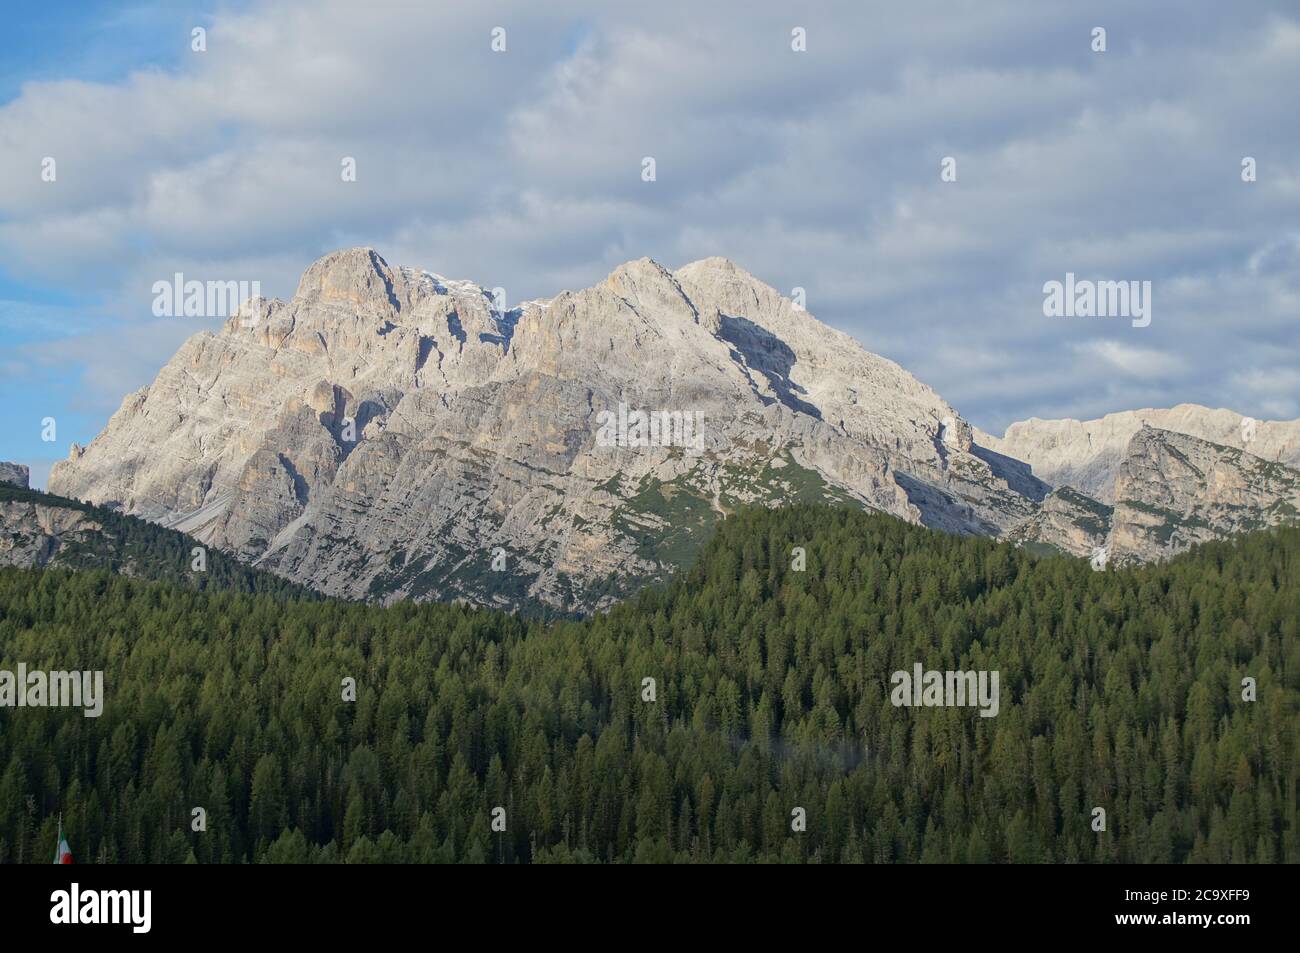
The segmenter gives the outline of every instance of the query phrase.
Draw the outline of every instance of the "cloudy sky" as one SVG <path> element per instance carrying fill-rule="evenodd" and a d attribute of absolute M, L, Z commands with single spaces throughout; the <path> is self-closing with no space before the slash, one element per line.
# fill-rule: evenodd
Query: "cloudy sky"
<path fill-rule="evenodd" d="M 905 366 L 988 431 L 1026 417 L 1079 416 L 1192 401 L 1269 419 L 1300 417 L 1300 6 L 1279 2 L 862 2 L 509 2 L 64 3 L 47 1 L 0 13 L 0 372 L 0 458 L 30 463 L 37 483 L 72 441 L 89 442 L 128 392 L 148 382 L 181 341 L 214 322 L 152 316 L 153 283 L 178 271 L 195 280 L 260 280 L 264 293 L 287 297 L 310 261 L 339 246 L 372 245 L 389 261 L 505 288 L 511 302 L 594 284 L 623 260 L 650 256 L 671 268 L 708 255 L 726 255 L 781 291 L 804 287 L 810 312 Z M 1043 285 L 1072 272 L 1081 278 L 1152 281 L 1152 323 L 1139 329 L 1123 318 L 1044 317 Z M 42 442 L 42 418 L 57 419 L 57 442 Z M 357 181 L 342 182 L 342 157 L 356 158 Z M 956 182 L 940 181 L 943 157 L 956 159 Z M 192 50 L 193 28 L 206 29 L 206 52 Z M 641 180 L 645 156 L 656 159 L 656 181 Z M 1255 159 L 1256 182 L 1241 181 L 1245 156 Z M 56 181 L 42 181 L 45 157 L 56 159 Z M 1094 52 L 1094 27 L 1105 28 L 1106 52 Z M 794 29 L 806 31 L 806 52 L 791 49 Z M 505 52 L 492 51 L 495 27 L 505 29 Z"/>

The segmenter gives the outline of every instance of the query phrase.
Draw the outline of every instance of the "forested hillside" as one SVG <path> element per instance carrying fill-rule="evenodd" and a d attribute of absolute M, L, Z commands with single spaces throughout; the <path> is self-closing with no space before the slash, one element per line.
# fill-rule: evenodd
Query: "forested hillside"
<path fill-rule="evenodd" d="M 71 709 L 0 709 L 0 861 L 50 862 L 58 812 L 78 861 L 328 861 L 1293 862 L 1299 858 L 1295 824 L 1300 695 L 1300 530 L 1278 530 L 1207 545 L 1163 565 L 1094 573 L 1084 560 L 1033 557 L 985 539 L 951 536 L 844 507 L 745 511 L 724 521 L 694 569 L 670 585 L 587 621 L 547 623 L 453 605 L 298 603 L 128 579 L 101 572 L 0 570 L 0 668 L 104 669 L 106 703 L 98 720 Z M 890 674 L 920 662 L 928 669 L 999 670 L 1002 702 L 996 718 L 972 708 L 899 708 L 890 703 Z M 191 831 L 192 808 L 206 809 L 207 831 Z M 1256 679 L 1258 701 L 1242 700 L 1242 678 Z M 806 549 L 806 571 L 792 571 L 792 548 Z M 356 701 L 343 700 L 343 679 L 356 679 Z M 791 830 L 794 809 L 806 811 L 806 831 Z M 1106 830 L 1093 830 L 1094 808 L 1105 809 Z M 506 831 L 491 830 L 499 806 Z"/>
<path fill-rule="evenodd" d="M 194 570 L 194 549 L 202 544 L 186 534 L 103 507 L 25 487 L 0 483 L 0 520 L 11 537 L 0 551 L 0 565 L 29 562 L 73 569 L 104 569 L 145 579 L 170 581 L 194 588 L 263 593 L 298 599 L 316 598 L 311 590 L 250 566 L 214 548 L 203 547 L 203 570 Z M 55 531 L 39 518 L 38 510 L 83 515 L 66 532 Z"/>

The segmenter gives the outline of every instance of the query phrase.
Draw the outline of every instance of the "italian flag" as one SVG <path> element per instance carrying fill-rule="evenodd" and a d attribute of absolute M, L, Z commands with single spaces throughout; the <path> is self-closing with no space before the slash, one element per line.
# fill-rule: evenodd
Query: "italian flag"
<path fill-rule="evenodd" d="M 54 864 L 73 864 L 73 857 L 69 846 L 62 832 L 61 823 L 61 818 L 60 818 L 58 835 L 59 839 Z"/>

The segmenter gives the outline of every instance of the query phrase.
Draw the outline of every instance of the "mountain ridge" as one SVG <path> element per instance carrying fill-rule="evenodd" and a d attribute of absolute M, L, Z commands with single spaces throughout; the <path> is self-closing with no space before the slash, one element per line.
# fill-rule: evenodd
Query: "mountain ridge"
<path fill-rule="evenodd" d="M 1300 419 L 1285 421 L 1258 420 L 1224 408 L 1211 408 L 1193 403 L 1181 403 L 1169 408 L 1149 408 L 1117 412 L 1088 420 L 1032 417 L 1010 424 L 1001 438 L 978 430 L 976 439 L 984 446 L 1030 464 L 1041 478 L 1057 486 L 1069 485 L 1105 503 L 1113 503 L 1114 479 L 1129 440 L 1144 426 L 1185 434 L 1223 445 L 1247 450 L 1256 456 L 1293 466 L 1300 466 Z"/>
<path fill-rule="evenodd" d="M 672 271 L 650 258 L 625 262 L 594 286 L 508 307 L 484 286 L 386 262 L 372 247 L 331 252 L 307 267 L 291 300 L 252 299 L 218 330 L 191 335 L 150 385 L 127 396 L 102 433 L 51 470 L 50 489 L 183 530 L 247 562 L 331 595 L 380 600 L 441 598 L 511 608 L 538 601 L 565 612 L 598 610 L 683 566 L 720 520 L 740 506 L 844 501 L 949 532 L 1081 545 L 1075 529 L 1093 506 L 1050 494 L 1068 484 L 1041 454 L 1016 457 L 1019 443 L 978 433 L 947 400 L 896 363 L 872 353 L 725 257 L 703 258 Z M 1123 450 L 1082 466 L 1092 476 L 1118 466 Z"/>
<path fill-rule="evenodd" d="M 675 564 L 661 558 L 685 523 L 699 540 L 728 509 L 752 501 L 842 497 L 914 521 L 966 532 L 993 533 L 1009 526 L 1032 506 L 971 451 L 970 428 L 953 407 L 895 363 L 873 355 L 726 259 L 705 258 L 672 272 L 648 258 L 626 263 L 593 288 L 499 309 L 482 286 L 390 265 L 371 248 L 328 254 L 307 268 L 291 301 L 248 301 L 217 333 L 201 332 L 187 340 L 151 385 L 128 396 L 101 435 L 52 469 L 50 488 L 174 526 L 287 577 L 338 595 L 466 597 L 505 606 L 519 595 L 482 582 L 503 550 L 513 573 L 529 577 L 528 595 L 583 609 L 597 605 L 574 593 L 611 576 L 622 593 L 666 574 Z M 595 417 L 622 407 L 697 414 L 708 422 L 699 447 L 596 447 Z"/>
<path fill-rule="evenodd" d="M 0 481 L 0 566 L 27 569 L 107 570 L 115 574 L 145 580 L 178 583 L 193 589 L 267 594 L 283 598 L 316 599 L 318 594 L 274 575 L 257 570 L 217 550 L 201 550 L 197 541 L 181 533 L 134 517 L 16 484 Z"/>

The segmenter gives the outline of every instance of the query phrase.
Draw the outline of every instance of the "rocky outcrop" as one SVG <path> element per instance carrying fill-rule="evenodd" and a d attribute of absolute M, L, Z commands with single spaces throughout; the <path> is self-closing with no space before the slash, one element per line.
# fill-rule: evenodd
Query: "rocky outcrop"
<path fill-rule="evenodd" d="M 126 514 L 37 490 L 0 483 L 0 566 L 34 570 L 49 568 L 80 571 L 104 571 L 115 575 L 167 582 L 190 589 L 231 591 L 310 601 L 320 595 L 276 576 L 255 569 L 184 534 Z"/>
<path fill-rule="evenodd" d="M 90 446 L 73 448 L 48 481 L 52 492 L 88 500 L 197 536 L 238 558 L 332 595 L 378 599 L 462 599 L 505 608 L 539 604 L 586 612 L 688 564 L 715 522 L 740 505 L 845 501 L 957 533 L 988 534 L 1087 556 L 1101 537 L 1131 558 L 1155 558 L 1200 537 L 1189 529 L 1166 533 L 1142 515 L 1141 505 L 1205 521 L 1210 533 L 1268 523 L 1257 509 L 1282 517 L 1289 491 L 1285 479 L 1245 463 L 1231 480 L 1228 459 L 1205 471 L 1205 459 L 1168 440 L 1163 449 L 1135 439 L 1146 417 L 1217 435 L 1230 431 L 1276 464 L 1300 458 L 1300 424 L 1250 423 L 1236 415 L 1188 406 L 1109 417 L 1101 421 L 1025 421 L 1001 439 L 975 432 L 954 408 L 896 364 L 864 350 L 734 264 L 718 257 L 670 271 L 648 258 L 621 265 L 595 287 L 503 308 L 482 285 L 390 265 L 371 249 L 348 249 L 317 260 L 290 301 L 247 301 L 219 332 L 193 335 L 151 383 L 128 397 Z M 1177 453 L 1202 461 L 1191 469 L 1218 474 L 1208 490 L 1182 470 Z"/>
<path fill-rule="evenodd" d="M 60 556 L 70 547 L 94 545 L 104 528 L 89 515 L 79 510 L 25 501 L 0 499 L 0 566 L 15 566 L 23 568 L 37 568 L 60 563 Z"/>
<path fill-rule="evenodd" d="M 1196 544 L 1237 533 L 1300 522 L 1300 470 L 1243 451 L 1186 435 L 1144 427 L 1130 441 L 1115 483 L 1116 502 L 1108 542 L 1110 557 L 1121 562 L 1144 561 L 1166 557 Z"/>
<path fill-rule="evenodd" d="M 536 599 L 563 608 L 592 609 L 685 563 L 714 521 L 742 504 L 840 499 L 957 532 L 998 534 L 1026 518 L 1049 489 L 1020 465 L 974 446 L 970 427 L 950 405 L 896 364 L 868 352 L 726 259 L 705 259 L 671 272 L 648 258 L 622 265 L 598 286 L 500 310 L 483 286 L 388 264 L 370 248 L 327 255 L 308 269 L 291 301 L 249 301 L 220 331 L 192 336 L 149 386 L 127 397 L 102 434 L 52 470 L 51 491 L 112 506 L 183 530 L 265 568 L 332 594 L 368 598 L 460 598 L 504 606 Z M 663 422 L 641 444 L 640 410 Z"/>
<path fill-rule="evenodd" d="M 1240 450 L 1180 433 L 1143 426 L 1130 438 L 1116 467 L 1113 508 L 1067 485 L 1053 490 L 1039 510 L 1005 535 L 1008 540 L 1079 556 L 1089 556 L 1104 548 L 1107 562 L 1122 564 L 1167 558 L 1195 544 L 1258 529 L 1297 522 L 1300 503 L 1300 470 Z"/>
<path fill-rule="evenodd" d="M 30 487 L 30 475 L 29 468 L 25 465 L 9 462 L 0 462 L 0 483 L 10 484 L 25 488 Z"/>
<path fill-rule="evenodd" d="M 1005 536 L 1009 541 L 1022 545 L 1037 546 L 1080 557 L 1090 557 L 1098 548 L 1106 546 L 1112 523 L 1113 508 L 1089 497 L 1067 486 L 1052 491 L 1045 499 L 1039 510 Z"/>

